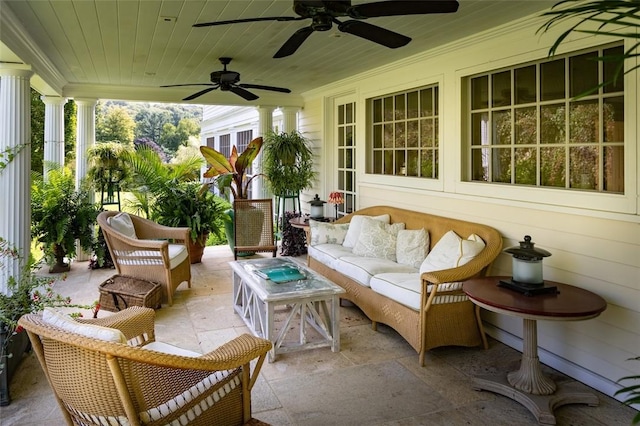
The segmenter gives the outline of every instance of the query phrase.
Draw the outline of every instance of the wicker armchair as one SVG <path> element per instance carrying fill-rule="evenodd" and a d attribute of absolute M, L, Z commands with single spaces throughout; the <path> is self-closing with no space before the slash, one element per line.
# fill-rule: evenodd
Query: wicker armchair
<path fill-rule="evenodd" d="M 191 288 L 191 271 L 188 249 L 189 228 L 176 228 L 163 226 L 144 218 L 130 214 L 135 230 L 136 238 L 132 238 L 120 232 L 110 225 L 108 219 L 113 217 L 120 213 L 116 211 L 104 211 L 99 214 L 97 220 L 101 228 L 115 266 L 119 274 L 155 282 L 161 284 L 163 294 L 162 301 L 172 306 L 174 292 L 181 283 L 186 281 Z M 183 246 L 186 253 L 179 258 L 172 256 L 175 248 L 171 243 Z"/>
<path fill-rule="evenodd" d="M 154 342 L 154 310 L 149 308 L 132 307 L 104 318 L 78 321 L 120 329 L 128 340 L 128 344 L 105 341 L 70 332 L 44 321 L 41 313 L 22 316 L 18 323 L 27 331 L 35 352 L 69 425 L 154 425 L 177 424 L 212 425 L 242 425 L 251 419 L 251 390 L 257 378 L 265 357 L 271 346 L 270 341 L 244 334 L 204 355 L 194 357 L 166 353 L 143 347 Z M 258 359 L 252 372 L 249 363 Z M 173 353 L 188 352 L 176 348 Z"/>

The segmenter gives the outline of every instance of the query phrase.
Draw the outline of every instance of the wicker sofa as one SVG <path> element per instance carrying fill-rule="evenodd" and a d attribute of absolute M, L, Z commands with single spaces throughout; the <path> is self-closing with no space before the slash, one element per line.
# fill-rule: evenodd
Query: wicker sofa
<path fill-rule="evenodd" d="M 343 297 L 358 306 L 370 318 L 374 331 L 380 322 L 394 328 L 419 354 L 419 363 L 423 366 L 426 350 L 441 346 L 488 346 L 479 317 L 479 312 L 461 290 L 461 282 L 470 278 L 485 275 L 492 262 L 501 252 L 502 238 L 498 231 L 485 225 L 386 206 L 374 206 L 357 211 L 334 222 L 334 226 L 349 223 L 356 215 L 373 217 L 389 215 L 390 223 L 403 223 L 406 230 L 417 230 L 424 228 L 428 235 L 429 250 L 433 249 L 440 239 L 452 230 L 464 240 L 474 234 L 481 238 L 485 245 L 478 254 L 464 265 L 447 269 L 421 273 L 419 268 L 392 265 L 388 260 L 366 260 L 362 263 L 373 269 L 371 280 L 375 279 L 380 269 L 387 265 L 392 273 L 396 272 L 401 276 L 416 276 L 418 292 L 416 306 L 410 307 L 376 291 L 362 278 L 346 271 L 336 259 L 353 260 L 352 249 L 331 245 L 314 244 L 314 228 L 311 227 L 308 252 L 308 266 L 345 289 L 346 293 Z M 328 250 L 335 259 L 328 259 Z"/>

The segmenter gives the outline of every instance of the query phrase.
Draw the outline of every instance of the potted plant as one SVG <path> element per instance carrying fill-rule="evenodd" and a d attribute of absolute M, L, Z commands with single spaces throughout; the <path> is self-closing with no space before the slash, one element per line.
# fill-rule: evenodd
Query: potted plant
<path fill-rule="evenodd" d="M 69 169 L 64 168 L 49 170 L 46 181 L 41 176 L 34 178 L 32 186 L 32 197 L 31 201 L 32 217 L 32 237 L 37 239 L 42 245 L 45 260 L 50 267 L 50 273 L 64 272 L 70 270 L 70 265 L 65 262 L 65 258 L 72 259 L 76 253 L 76 239 L 81 248 L 88 252 L 92 252 L 95 242 L 95 238 L 93 230 L 100 210 L 96 204 L 92 203 L 87 189 L 76 190 L 74 175 Z"/>
<path fill-rule="evenodd" d="M 226 201 L 210 192 L 208 186 L 195 181 L 189 182 L 177 182 L 173 185 L 168 185 L 165 191 L 157 196 L 152 212 L 152 219 L 163 225 L 175 227 L 190 227 L 190 255 L 192 264 L 200 262 L 209 234 L 213 233 L 220 237 L 220 232 L 224 227 L 224 212 L 230 207 Z"/>
<path fill-rule="evenodd" d="M 9 276 L 7 283 L 7 294 L 0 293 L 0 406 L 7 406 L 10 402 L 9 384 L 22 359 L 24 354 L 30 347 L 29 341 L 26 331 L 22 330 L 17 324 L 18 319 L 25 314 L 38 312 L 47 307 L 73 307 L 87 309 L 92 307 L 72 304 L 69 297 L 64 297 L 53 290 L 55 279 L 35 275 L 40 266 L 39 262 L 30 259 L 25 263 L 19 277 Z M 7 241 L 0 237 L 0 269 L 4 266 L 2 260 L 6 258 L 18 258 L 19 251 L 11 246 Z"/>
<path fill-rule="evenodd" d="M 267 178 L 267 184 L 274 195 L 281 196 L 294 195 L 311 186 L 315 178 L 313 151 L 308 140 L 295 130 L 289 133 L 276 133 L 271 131 L 265 136 L 263 154 L 263 172 Z"/>

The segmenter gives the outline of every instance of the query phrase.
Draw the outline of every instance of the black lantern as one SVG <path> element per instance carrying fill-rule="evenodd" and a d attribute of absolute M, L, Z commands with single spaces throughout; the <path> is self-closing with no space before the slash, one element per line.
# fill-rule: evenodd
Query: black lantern
<path fill-rule="evenodd" d="M 310 202 L 310 215 L 311 219 L 324 219 L 324 205 L 327 201 L 320 200 L 317 193 L 314 198 Z"/>
<path fill-rule="evenodd" d="M 512 263 L 513 275 L 511 280 L 500 280 L 499 285 L 522 293 L 527 296 L 539 294 L 557 293 L 557 287 L 544 284 L 542 269 L 542 259 L 552 255 L 548 251 L 535 247 L 529 235 L 525 235 L 524 241 L 520 241 L 518 246 L 511 247 L 503 250 L 513 256 Z"/>

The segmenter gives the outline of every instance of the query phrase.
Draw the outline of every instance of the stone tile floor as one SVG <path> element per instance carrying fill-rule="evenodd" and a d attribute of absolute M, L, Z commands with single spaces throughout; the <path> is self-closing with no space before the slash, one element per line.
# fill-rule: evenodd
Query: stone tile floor
<path fill-rule="evenodd" d="M 341 307 L 341 351 L 335 354 L 328 348 L 279 355 L 274 363 L 265 363 L 252 395 L 254 417 L 274 425 L 534 425 L 538 422 L 525 407 L 507 397 L 472 390 L 472 378 L 477 375 L 501 375 L 519 367 L 520 352 L 490 338 L 490 349 L 448 347 L 431 350 L 427 355 L 425 367 L 419 367 L 417 354 L 394 330 L 381 325 L 374 333 L 368 320 L 356 307 Z M 157 310 L 156 336 L 159 340 L 204 353 L 248 330 L 231 306 L 231 273 L 228 264 L 234 257 L 227 246 L 207 247 L 202 263 L 192 265 L 192 288 L 180 287 L 176 294 L 174 305 Z M 0 408 L 0 425 L 29 426 L 63 424 L 63 418 L 34 354 L 29 354 L 12 380 L 11 392 L 12 404 Z M 601 402 L 597 408 L 579 404 L 563 406 L 555 410 L 557 425 L 629 425 L 637 411 L 578 382 L 584 391 L 593 391 Z M 98 285 L 113 274 L 115 270 L 89 270 L 87 261 L 73 264 L 67 279 L 56 284 L 56 290 L 72 297 L 74 303 L 91 303 L 98 298 Z M 559 382 L 572 380 L 545 365 L 544 371 Z"/>

